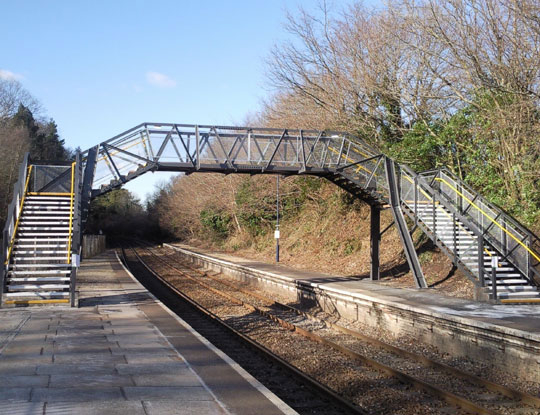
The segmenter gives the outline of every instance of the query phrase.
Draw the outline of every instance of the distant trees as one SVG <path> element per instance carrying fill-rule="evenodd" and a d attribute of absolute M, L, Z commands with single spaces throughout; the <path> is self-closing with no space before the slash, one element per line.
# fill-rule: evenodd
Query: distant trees
<path fill-rule="evenodd" d="M 288 15 L 286 28 L 292 36 L 290 41 L 277 45 L 268 58 L 269 80 L 278 92 L 264 108 L 264 118 L 274 124 L 340 129 L 356 134 L 418 170 L 447 166 L 494 201 L 532 224 L 540 214 L 540 142 L 538 138 L 540 123 L 540 28 L 538 14 L 540 7 L 536 0 L 390 0 L 385 8 L 373 10 L 356 3 L 340 13 L 330 12 L 324 3 L 317 14 L 301 11 L 299 15 Z"/>
<path fill-rule="evenodd" d="M 30 151 L 30 157 L 34 160 L 69 160 L 72 156 L 72 152 L 65 147 L 65 142 L 59 136 L 56 124 L 52 119 L 45 122 L 42 118 L 42 106 L 18 81 L 0 79 L 0 150 L 0 212 L 0 224 L 2 228 L 6 218 L 7 209 L 12 197 L 12 187 L 18 177 L 18 168 L 25 153 Z"/>
<path fill-rule="evenodd" d="M 46 122 L 37 122 L 29 108 L 20 103 L 17 113 L 12 117 L 14 125 L 24 127 L 28 131 L 30 144 L 30 157 L 34 160 L 67 160 L 72 158 L 72 154 L 65 146 L 65 141 L 59 137 L 56 123 L 51 119 Z"/>
<path fill-rule="evenodd" d="M 139 199 L 126 189 L 117 189 L 103 195 L 93 200 L 91 204 L 88 221 L 86 225 L 85 232 L 91 234 L 99 234 L 100 232 L 107 235 L 108 242 L 114 243 L 121 242 L 123 238 L 130 238 L 137 237 L 152 240 L 152 239 L 161 240 L 164 235 L 158 226 L 155 217 L 151 216 L 141 203 Z"/>

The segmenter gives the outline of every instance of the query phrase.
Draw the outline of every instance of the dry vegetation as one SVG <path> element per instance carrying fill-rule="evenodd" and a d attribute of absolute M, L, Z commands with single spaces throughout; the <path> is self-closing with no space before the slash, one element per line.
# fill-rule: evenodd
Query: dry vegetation
<path fill-rule="evenodd" d="M 371 9 L 358 2 L 343 10 L 330 10 L 325 3 L 315 12 L 300 11 L 287 16 L 286 28 L 291 40 L 276 45 L 267 58 L 268 80 L 277 92 L 264 103 L 260 113 L 251 116 L 250 123 L 262 126 L 343 130 L 359 137 L 418 171 L 447 166 L 484 195 L 536 230 L 540 213 L 540 145 L 537 138 L 540 126 L 540 33 L 539 6 L 537 0 L 390 0 L 383 8 Z M 173 237 L 270 261 L 274 258 L 275 179 L 270 177 L 195 175 L 177 178 L 156 193 L 150 204 L 150 212 Z M 285 264 L 343 275 L 367 276 L 369 266 L 368 210 L 361 202 L 352 200 L 340 190 L 314 178 L 287 178 L 282 185 L 282 259 Z M 471 296 L 471 286 L 444 256 L 416 235 L 428 281 L 439 289 L 461 296 Z M 392 229 L 384 237 L 382 243 L 383 274 L 392 280 L 390 284 L 412 286 L 396 234 Z M 383 227 L 389 222 L 389 214 L 383 214 Z"/>

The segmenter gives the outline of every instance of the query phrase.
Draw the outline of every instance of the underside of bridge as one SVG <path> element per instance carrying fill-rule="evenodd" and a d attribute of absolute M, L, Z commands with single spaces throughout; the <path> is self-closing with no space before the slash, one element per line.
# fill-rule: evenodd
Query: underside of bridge
<path fill-rule="evenodd" d="M 24 158 L 3 236 L 2 252 L 4 265 L 1 276 L 0 304 L 13 304 L 37 302 L 74 301 L 80 241 L 91 199 L 112 190 L 149 171 L 183 172 L 187 174 L 207 172 L 256 174 L 311 175 L 327 179 L 371 206 L 371 280 L 379 280 L 380 211 L 390 208 L 403 246 L 404 252 L 418 288 L 427 287 L 411 236 L 412 231 L 420 228 L 485 295 L 504 302 L 540 300 L 538 289 L 540 254 L 540 240 L 524 226 L 476 193 L 446 169 L 419 173 L 397 163 L 359 139 L 340 132 L 157 123 L 143 123 L 83 152 L 70 165 L 40 165 Z"/>

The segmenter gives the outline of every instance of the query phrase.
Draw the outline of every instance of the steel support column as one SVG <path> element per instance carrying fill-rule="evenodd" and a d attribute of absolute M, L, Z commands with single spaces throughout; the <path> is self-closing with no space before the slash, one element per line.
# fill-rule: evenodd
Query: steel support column
<path fill-rule="evenodd" d="M 378 206 L 371 205 L 370 226 L 370 245 L 371 259 L 370 278 L 372 281 L 376 281 L 380 279 L 379 260 L 379 252 L 381 235 L 380 228 L 380 210 Z"/>

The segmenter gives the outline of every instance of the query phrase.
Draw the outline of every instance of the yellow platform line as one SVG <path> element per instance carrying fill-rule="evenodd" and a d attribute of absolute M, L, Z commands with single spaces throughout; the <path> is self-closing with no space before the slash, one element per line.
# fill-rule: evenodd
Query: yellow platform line
<path fill-rule="evenodd" d="M 49 299 L 47 300 L 5 300 L 4 303 L 7 304 L 41 304 L 60 303 L 69 303 L 70 299 L 56 299 L 58 300 L 53 299 Z"/>
<path fill-rule="evenodd" d="M 501 303 L 512 304 L 516 304 L 535 303 L 540 303 L 540 298 L 535 298 L 533 299 L 501 299 L 500 301 Z"/>

